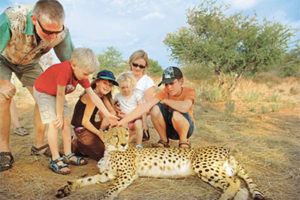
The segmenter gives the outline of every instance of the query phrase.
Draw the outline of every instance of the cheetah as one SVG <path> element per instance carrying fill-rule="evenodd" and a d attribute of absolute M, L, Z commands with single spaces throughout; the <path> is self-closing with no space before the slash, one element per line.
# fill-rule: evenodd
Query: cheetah
<path fill-rule="evenodd" d="M 195 174 L 201 179 L 216 188 L 220 189 L 223 193 L 219 199 L 221 200 L 234 199 L 239 200 L 244 199 L 248 199 L 248 190 L 240 186 L 240 179 L 244 180 L 253 199 L 258 200 L 264 199 L 263 195 L 257 188 L 242 166 L 230 154 L 228 149 L 221 147 L 210 146 L 205 148 L 144 148 L 142 149 L 130 147 L 128 143 L 129 133 L 127 128 L 115 127 L 104 133 L 105 152 L 104 157 L 99 160 L 98 165 L 100 173 L 94 176 L 84 178 L 73 181 L 67 181 L 69 183 L 57 190 L 56 198 L 63 198 L 80 187 L 84 186 L 106 182 L 110 180 L 114 180 L 114 184 L 108 189 L 101 199 L 113 199 L 117 197 L 119 193 L 130 185 L 134 180 L 140 176 L 165 178 L 166 177 L 184 177 Z"/>

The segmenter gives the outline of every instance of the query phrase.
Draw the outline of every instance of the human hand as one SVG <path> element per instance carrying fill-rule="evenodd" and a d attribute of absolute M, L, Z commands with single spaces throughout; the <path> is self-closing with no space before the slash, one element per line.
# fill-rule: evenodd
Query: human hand
<path fill-rule="evenodd" d="M 109 122 L 111 127 L 117 126 L 118 120 L 119 118 L 117 116 L 110 114 L 107 116 L 105 117 L 107 118 Z"/>
<path fill-rule="evenodd" d="M 121 112 L 117 112 L 117 116 L 122 119 L 123 118 L 124 118 L 126 114 L 124 112 L 120 111 Z"/>
<path fill-rule="evenodd" d="M 63 124 L 63 119 L 62 115 L 57 115 L 57 116 L 54 122 L 54 126 L 57 130 L 58 129 L 62 128 Z"/>
<path fill-rule="evenodd" d="M 123 120 L 118 121 L 117 126 L 118 127 L 127 127 L 128 123 L 127 121 L 126 123 L 126 121 L 122 119 Z"/>
<path fill-rule="evenodd" d="M 9 99 L 13 97 L 16 91 L 15 87 L 14 85 L 10 83 L 11 82 L 7 80 L 3 80 L 2 82 L 1 80 L 0 89 L 0 102 L 4 102 L 4 101 Z"/>

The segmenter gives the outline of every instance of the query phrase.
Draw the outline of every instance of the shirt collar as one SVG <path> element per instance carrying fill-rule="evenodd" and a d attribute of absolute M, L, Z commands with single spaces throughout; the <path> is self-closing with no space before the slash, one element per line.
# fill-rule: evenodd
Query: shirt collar
<path fill-rule="evenodd" d="M 33 12 L 32 10 L 27 14 L 26 25 L 24 31 L 24 33 L 30 35 L 34 35 L 34 26 L 32 21 L 31 16 Z"/>

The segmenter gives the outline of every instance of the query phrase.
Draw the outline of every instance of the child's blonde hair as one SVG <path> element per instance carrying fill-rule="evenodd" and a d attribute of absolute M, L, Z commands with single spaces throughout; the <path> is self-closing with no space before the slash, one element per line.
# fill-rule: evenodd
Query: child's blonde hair
<path fill-rule="evenodd" d="M 134 88 L 136 84 L 136 80 L 132 73 L 128 72 L 124 72 L 120 74 L 119 75 L 116 80 L 119 84 L 121 87 L 122 83 L 126 82 L 124 83 L 128 83 L 129 86 L 133 88 Z"/>
<path fill-rule="evenodd" d="M 97 71 L 95 70 L 99 69 L 99 64 L 97 56 L 94 53 L 91 49 L 87 48 L 76 48 L 72 53 L 70 60 L 71 61 L 75 63 L 78 67 L 78 68 L 92 72 Z"/>

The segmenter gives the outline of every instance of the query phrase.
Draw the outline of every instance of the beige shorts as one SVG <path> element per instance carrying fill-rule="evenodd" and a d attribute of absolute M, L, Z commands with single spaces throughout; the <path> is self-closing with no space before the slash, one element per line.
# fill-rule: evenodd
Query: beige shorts
<path fill-rule="evenodd" d="M 41 118 L 43 124 L 48 124 L 53 122 L 56 118 L 56 97 L 48 94 L 37 92 L 34 87 L 34 89 L 33 89 L 35 100 L 38 105 Z M 65 100 L 64 104 L 64 108 L 63 113 L 64 118 L 70 118 L 70 110 L 68 104 L 69 103 Z"/>
<path fill-rule="evenodd" d="M 10 80 L 12 75 L 13 71 L 23 85 L 24 87 L 29 86 L 33 86 L 34 82 L 43 71 L 38 61 L 38 59 L 27 65 L 19 65 L 10 63 L 6 58 L 1 55 L 0 56 L 0 77 L 4 80 Z"/>

